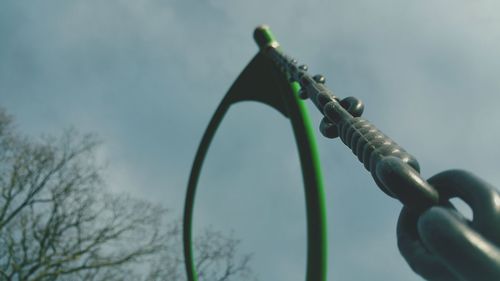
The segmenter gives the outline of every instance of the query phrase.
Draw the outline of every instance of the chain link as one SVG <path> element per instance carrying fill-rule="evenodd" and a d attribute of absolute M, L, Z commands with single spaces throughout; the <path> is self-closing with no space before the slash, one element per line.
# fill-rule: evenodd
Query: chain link
<path fill-rule="evenodd" d="M 302 99 L 310 99 L 324 116 L 320 125 L 320 131 L 325 137 L 332 138 L 339 137 L 345 145 L 349 147 L 371 174 L 378 187 L 388 195 L 397 199 L 404 205 L 398 223 L 398 245 L 401 253 L 413 270 L 428 280 L 500 280 L 500 197 L 497 190 L 471 174 L 463 171 L 449 171 L 436 175 L 427 181 L 421 177 L 419 164 L 416 159 L 365 119 L 360 117 L 364 108 L 363 103 L 356 98 L 350 97 L 340 100 L 325 85 L 325 78 L 321 75 L 311 76 L 307 73 L 308 67 L 304 65 L 298 66 L 296 60 L 283 53 L 276 41 L 272 44 L 261 46 L 261 52 L 267 56 L 286 77 L 299 83 L 302 89 L 299 95 Z M 454 209 L 448 200 L 453 197 L 459 197 L 473 208 L 474 219 L 470 222 Z"/>

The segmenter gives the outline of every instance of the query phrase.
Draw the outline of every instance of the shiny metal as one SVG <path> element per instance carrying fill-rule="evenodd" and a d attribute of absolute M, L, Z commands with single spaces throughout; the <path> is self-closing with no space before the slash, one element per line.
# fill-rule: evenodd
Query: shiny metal
<path fill-rule="evenodd" d="M 428 179 L 428 182 L 436 188 L 440 195 L 442 204 L 451 198 L 458 197 L 470 206 L 473 212 L 473 218 L 471 222 L 471 226 L 482 234 L 486 238 L 490 240 L 495 244 L 500 246 L 500 195 L 498 190 L 490 184 L 469 172 L 461 170 L 450 170 L 438 174 Z"/>
<path fill-rule="evenodd" d="M 316 81 L 318 83 L 325 84 L 326 82 L 326 80 L 324 76 L 320 74 L 318 74 L 313 77 L 314 81 Z"/>
<path fill-rule="evenodd" d="M 337 126 L 328 119 L 329 118 L 323 117 L 325 118 L 322 118 L 319 129 L 323 136 L 327 137 L 328 138 L 335 138 L 339 136 Z"/>
<path fill-rule="evenodd" d="M 385 178 L 385 184 L 379 177 L 377 173 L 377 166 L 385 157 L 395 157 L 406 163 L 408 167 L 401 167 L 399 172 L 408 175 L 413 175 L 417 180 L 419 165 L 416 159 L 366 120 L 359 117 L 363 113 L 364 106 L 361 101 L 353 97 L 344 98 L 341 102 L 324 84 L 325 80 L 322 75 L 311 76 L 302 67 L 297 67 L 292 58 L 283 53 L 280 48 L 266 48 L 264 52 L 282 71 L 284 75 L 300 83 L 303 92 L 300 97 L 309 97 L 319 110 L 328 119 L 321 122 L 320 127 L 322 134 L 330 138 L 340 136 L 341 140 L 347 145 L 370 172 L 380 189 L 390 196 L 398 198 L 404 205 L 414 201 L 413 199 L 408 200 L 406 189 L 414 189 L 409 193 L 418 195 L 417 203 L 411 204 L 417 208 L 427 208 L 437 203 L 437 193 L 422 179 L 418 180 L 419 184 L 414 184 L 410 181 L 406 186 L 385 186 L 394 182 Z M 401 179 L 393 184 L 402 183 Z M 382 176 L 388 173 L 381 173 Z"/>
<path fill-rule="evenodd" d="M 461 280 L 466 280 L 489 281 L 500 280 L 500 251 L 498 247 L 478 232 L 468 225 L 466 221 L 443 207 L 436 206 L 428 210 L 421 215 L 418 221 L 418 230 L 421 239 L 426 248 L 441 260 L 444 265 L 455 275 Z"/>
<path fill-rule="evenodd" d="M 417 212 L 421 212 L 438 203 L 440 195 L 436 189 L 421 177 L 419 173 L 410 165 L 409 165 L 400 158 L 389 156 L 384 158 L 377 162 L 376 171 L 376 176 L 389 191 L 407 207 Z"/>
<path fill-rule="evenodd" d="M 428 280 L 500 280 L 500 252 L 499 248 L 500 230 L 500 207 L 498 203 L 500 196 L 498 190 L 469 172 L 458 170 L 450 170 L 434 176 L 427 181 L 440 193 L 440 206 L 435 206 L 420 214 L 412 212 L 405 208 L 401 212 L 398 224 L 398 246 L 401 253 L 413 270 Z M 448 200 L 454 197 L 459 197 L 473 209 L 473 221 L 466 220 L 451 204 Z"/>
<path fill-rule="evenodd" d="M 360 118 L 364 108 L 361 102 L 355 98 L 349 97 L 341 101 L 324 84 L 325 80 L 322 75 L 310 76 L 305 67 L 297 67 L 295 61 L 282 52 L 280 48 L 266 48 L 264 52 L 289 79 L 299 82 L 302 89 L 301 97 L 310 99 L 324 116 L 320 125 L 320 130 L 323 135 L 329 138 L 339 137 L 352 151 L 371 173 L 374 180 L 381 190 L 402 202 L 405 207 L 401 214 L 398 226 L 398 244 L 403 255 L 414 270 L 428 280 L 500 280 L 500 266 L 497 249 L 500 238 L 500 198 L 495 189 L 483 189 L 479 191 L 465 187 L 481 185 L 477 179 L 464 172 L 446 172 L 435 176 L 428 181 L 419 176 L 420 166 L 416 159 L 365 119 Z M 440 204 L 448 205 L 447 200 L 451 195 L 458 196 L 470 204 L 476 216 L 481 218 L 473 221 L 471 226 L 461 220 L 454 212 L 442 207 L 434 207 Z M 417 233 L 417 224 L 421 234 Z M 453 242 L 453 246 L 445 246 Z M 408 230 L 409 225 L 413 231 Z"/>
<path fill-rule="evenodd" d="M 191 238 L 191 223 L 195 189 L 204 156 L 217 127 L 230 104 L 240 101 L 253 100 L 268 104 L 291 119 L 299 150 L 306 187 L 306 199 L 308 214 L 308 244 L 307 281 L 326 280 L 326 233 L 323 201 L 318 162 L 314 160 L 315 150 L 310 139 L 306 118 L 295 95 L 305 100 L 309 98 L 324 116 L 319 128 L 323 135 L 330 138 L 340 137 L 364 165 L 382 191 L 402 202 L 404 206 L 400 214 L 397 231 L 398 245 L 401 253 L 412 269 L 426 279 L 436 281 L 465 280 L 469 281 L 500 280 L 500 195 L 496 189 L 468 172 L 455 170 L 443 172 L 425 181 L 420 174 L 420 167 L 416 159 L 369 122 L 361 117 L 364 107 L 361 101 L 353 97 L 340 100 L 325 85 L 325 79 L 322 75 L 310 76 L 305 65 L 297 66 L 297 61 L 284 53 L 266 25 L 255 29 L 254 37 L 261 50 L 234 84 L 216 112 L 205 134 L 196 157 L 189 184 L 185 210 L 184 237 L 187 273 L 190 281 L 197 280 L 192 259 Z M 448 200 L 453 197 L 459 197 L 473 209 L 473 221 L 468 221 L 456 211 Z M 291 91 L 284 86 L 291 81 Z"/>

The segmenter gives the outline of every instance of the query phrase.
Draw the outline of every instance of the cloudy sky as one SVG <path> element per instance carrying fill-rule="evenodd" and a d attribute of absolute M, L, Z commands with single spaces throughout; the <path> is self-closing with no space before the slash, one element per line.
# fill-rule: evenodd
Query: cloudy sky
<path fill-rule="evenodd" d="M 499 95 L 500 91 L 500 4 L 496 1 L 435 0 L 413 1 L 382 0 L 378 1 L 324 1 L 135 0 L 25 1 L 5 0 L 0 2 L 0 104 L 16 117 L 18 128 L 30 135 L 55 134 L 72 125 L 83 132 L 96 132 L 104 142 L 99 154 L 108 164 L 106 175 L 110 188 L 162 203 L 180 217 L 190 167 L 199 141 L 212 113 L 230 85 L 257 51 L 252 35 L 254 26 L 268 23 L 286 51 L 310 66 L 311 73 L 324 73 L 328 85 L 340 97 L 355 95 L 366 103 L 365 116 L 419 159 L 424 178 L 453 167 L 470 170 L 499 187 L 500 127 Z M 232 107 L 211 148 L 201 178 L 195 213 L 195 230 L 207 225 L 228 231 L 241 238 L 243 251 L 254 253 L 253 266 L 261 280 L 304 280 L 306 240 L 304 199 L 297 155 L 290 124 L 278 113 L 257 103 L 242 103 Z M 400 204 L 379 191 L 357 159 L 337 140 L 327 140 L 317 134 L 326 190 L 329 228 L 329 280 L 422 280 L 409 269 L 397 250 L 395 230 Z M 313 122 L 318 126 L 320 117 L 313 107 L 309 107 Z"/>

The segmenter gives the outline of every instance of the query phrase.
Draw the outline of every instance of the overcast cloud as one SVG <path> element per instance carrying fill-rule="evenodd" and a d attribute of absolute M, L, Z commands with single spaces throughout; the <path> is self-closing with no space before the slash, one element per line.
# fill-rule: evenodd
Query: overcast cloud
<path fill-rule="evenodd" d="M 252 38 L 253 28 L 262 23 L 269 24 L 286 52 L 309 65 L 312 72 L 325 74 L 328 86 L 340 97 L 355 95 L 366 103 L 365 116 L 419 159 L 425 178 L 452 167 L 471 170 L 496 186 L 500 186 L 498 167 L 500 135 L 499 119 L 500 65 L 500 5 L 498 1 L 332 1 L 279 1 L 179 0 L 161 1 L 147 0 L 14 1 L 0 1 L 0 104 L 16 117 L 19 128 L 29 134 L 56 133 L 69 126 L 98 134 L 104 142 L 100 154 L 110 164 L 107 173 L 108 185 L 117 192 L 127 192 L 164 204 L 180 217 L 190 166 L 198 143 L 212 113 L 230 85 L 257 51 Z M 279 113 L 259 104 L 235 104 L 217 135 L 205 163 L 195 213 L 196 228 L 208 225 L 234 232 L 243 242 L 243 250 L 254 253 L 253 267 L 262 280 L 304 280 L 306 241 L 305 214 L 300 169 L 290 125 Z M 395 230 L 400 204 L 381 193 L 361 165 L 339 141 L 325 139 L 318 135 L 327 199 L 329 230 L 329 280 L 421 280 L 408 267 L 397 251 Z M 310 107 L 313 122 L 318 125 L 321 116 Z"/>

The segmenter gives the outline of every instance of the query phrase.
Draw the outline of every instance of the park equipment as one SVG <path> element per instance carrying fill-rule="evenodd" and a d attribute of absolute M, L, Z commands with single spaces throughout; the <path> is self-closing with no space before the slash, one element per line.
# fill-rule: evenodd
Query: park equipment
<path fill-rule="evenodd" d="M 325 281 L 327 276 L 327 242 L 325 204 L 319 161 L 310 123 L 303 100 L 311 100 L 324 116 L 320 125 L 320 132 L 327 138 L 340 138 L 344 144 L 350 148 L 371 174 L 377 186 L 389 196 L 399 200 L 403 205 L 398 222 L 397 230 L 398 246 L 401 253 L 413 270 L 427 280 L 439 281 L 450 280 L 500 280 L 500 194 L 495 188 L 469 172 L 458 170 L 451 170 L 440 173 L 425 181 L 419 173 L 420 168 L 416 159 L 366 120 L 361 117 L 364 107 L 363 103 L 355 97 L 339 99 L 324 85 L 325 79 L 322 75 L 310 76 L 306 65 L 298 65 L 297 61 L 285 54 L 267 26 L 258 26 L 253 34 L 260 50 L 233 84 L 215 112 L 204 134 L 196 154 L 189 179 L 184 210 L 183 235 L 185 262 L 188 281 L 198 281 L 193 259 L 192 238 L 192 222 L 196 188 L 202 165 L 212 139 L 225 114 L 233 103 L 245 101 L 257 101 L 273 107 L 289 119 L 292 125 L 300 159 L 306 197 L 307 231 L 307 258 L 306 281 Z M 469 221 L 457 211 L 448 200 L 457 196 L 473 209 L 473 219 Z"/>

